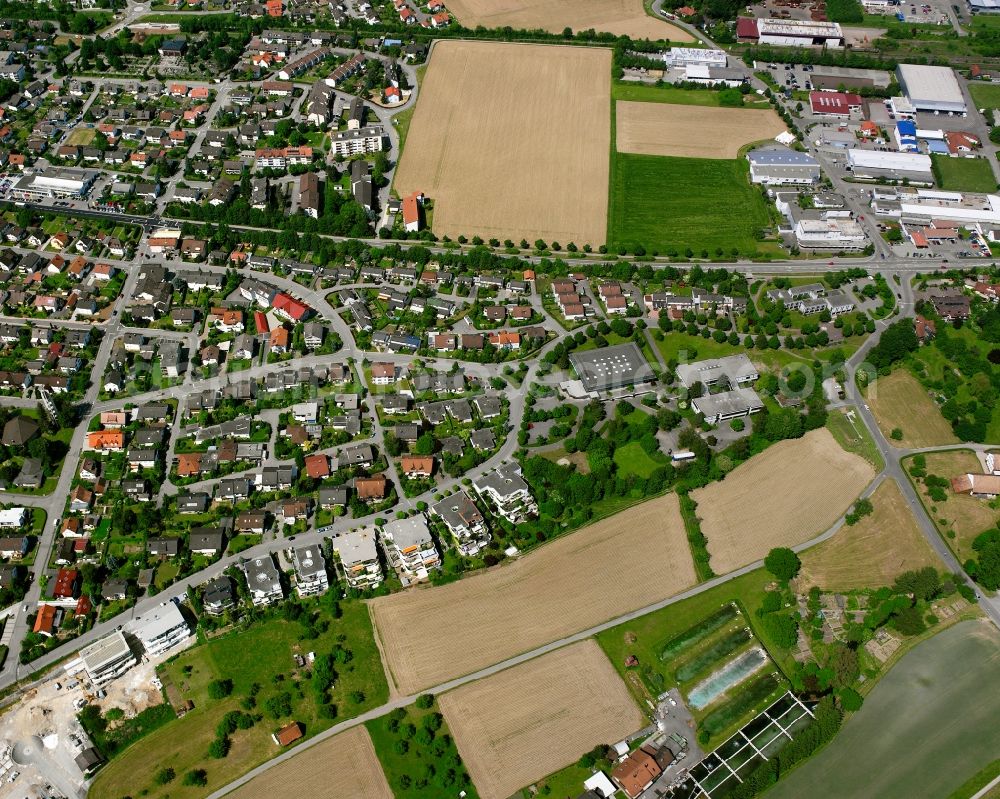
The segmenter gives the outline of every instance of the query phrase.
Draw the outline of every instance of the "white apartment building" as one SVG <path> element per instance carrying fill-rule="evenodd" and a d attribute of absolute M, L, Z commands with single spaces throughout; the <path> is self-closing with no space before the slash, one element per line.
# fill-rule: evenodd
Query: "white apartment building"
<path fill-rule="evenodd" d="M 246 577 L 253 605 L 258 606 L 267 606 L 283 600 L 284 595 L 280 580 L 280 576 L 272 558 L 271 555 L 244 562 L 241 567 Z"/>
<path fill-rule="evenodd" d="M 105 685 L 139 663 L 120 629 L 116 631 L 81 649 L 77 660 L 70 663 L 67 667 L 67 672 L 81 663 L 89 679 L 95 688 Z"/>
<path fill-rule="evenodd" d="M 136 619 L 129 625 L 130 629 L 142 645 L 147 655 L 153 657 L 160 655 L 186 640 L 191 634 L 190 627 L 177 606 L 172 602 L 167 602 Z"/>
<path fill-rule="evenodd" d="M 473 487 L 480 496 L 492 504 L 498 514 L 513 524 L 517 524 L 537 512 L 537 506 L 527 484 L 521 475 L 521 466 L 516 462 L 510 462 L 499 467 L 493 471 L 485 474 L 473 481 Z"/>
<path fill-rule="evenodd" d="M 334 155 L 339 155 L 346 158 L 354 155 L 378 152 L 384 150 L 384 132 L 380 126 L 369 126 L 363 128 L 341 131 L 334 134 L 331 139 L 332 150 Z"/>
<path fill-rule="evenodd" d="M 359 530 L 347 532 L 332 539 L 332 545 L 339 558 L 348 585 L 357 589 L 375 588 L 382 582 L 383 576 L 378 557 L 376 541 L 377 539 L 375 527 L 366 527 Z"/>
<path fill-rule="evenodd" d="M 389 562 L 402 577 L 419 580 L 426 579 L 430 570 L 440 568 L 441 560 L 432 536 L 423 515 L 409 518 L 391 521 L 382 528 L 382 542 Z"/>
<path fill-rule="evenodd" d="M 300 597 L 313 596 L 325 593 L 329 586 L 329 582 L 325 560 L 318 545 L 311 545 L 294 549 L 292 553 L 292 560 L 295 572 L 296 590 Z"/>

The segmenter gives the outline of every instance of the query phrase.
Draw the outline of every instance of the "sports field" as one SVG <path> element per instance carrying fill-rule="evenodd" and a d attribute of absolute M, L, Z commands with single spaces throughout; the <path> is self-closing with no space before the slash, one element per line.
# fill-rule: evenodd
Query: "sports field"
<path fill-rule="evenodd" d="M 872 496 L 873 512 L 852 526 L 845 525 L 830 539 L 801 553 L 802 567 L 798 580 L 803 587 L 817 586 L 827 590 L 845 591 L 890 585 L 898 574 L 928 566 L 943 569 L 943 564 L 922 534 L 896 482 L 890 479 L 882 483 Z"/>
<path fill-rule="evenodd" d="M 395 178 L 395 188 L 401 196 L 420 190 L 434 202 L 433 229 L 439 235 L 506 239 L 599 245 L 606 241 L 610 136 L 610 100 L 611 51 L 605 49 L 442 40 L 435 45 Z"/>
<path fill-rule="evenodd" d="M 767 799 L 797 799 L 821 796 L 825 799 L 856 799 L 863 796 L 890 799 L 946 797 L 972 774 L 996 759 L 1000 746 L 1000 726 L 995 722 L 1000 711 L 1000 691 L 994 690 L 1000 679 L 1000 633 L 986 622 L 970 621 L 952 626 L 912 649 L 884 676 L 865 701 L 863 707 L 819 753 L 786 776 L 763 796 Z"/>
<path fill-rule="evenodd" d="M 932 155 L 933 168 L 938 184 L 941 189 L 952 191 L 963 191 L 989 193 L 997 191 L 997 181 L 988 162 L 985 158 L 955 158 L 945 155 Z"/>
<path fill-rule="evenodd" d="M 272 799 L 283 796 L 298 796 L 321 797 L 325 799 L 393 799 L 393 794 L 387 782 L 366 728 L 361 725 L 332 737 L 262 773 L 228 795 L 229 799 Z"/>
<path fill-rule="evenodd" d="M 592 30 L 627 36 L 633 39 L 666 39 L 676 42 L 691 42 L 696 40 L 688 32 L 663 20 L 646 14 L 642 0 L 454 0 L 447 5 L 452 14 L 468 29 L 481 25 L 488 28 L 540 29 L 560 33 L 568 26 L 574 31 Z"/>
<path fill-rule="evenodd" d="M 741 147 L 749 143 L 772 138 L 787 128 L 772 108 L 768 110 L 681 105 L 653 102 L 631 102 L 619 100 L 616 104 L 617 135 L 616 144 L 619 153 L 624 153 L 710 159 L 735 159 Z"/>
<path fill-rule="evenodd" d="M 695 583 L 695 574 L 675 494 L 647 501 L 553 541 L 515 561 L 444 586 L 422 587 L 373 600 L 370 605 L 388 668 L 401 693 L 410 694 L 472 672 L 670 596 Z"/>
<path fill-rule="evenodd" d="M 719 247 L 728 255 L 735 246 L 742 255 L 756 252 L 759 244 L 754 235 L 755 231 L 769 226 L 768 210 L 760 193 L 748 181 L 748 165 L 742 160 L 695 159 L 618 153 L 614 157 L 607 239 L 611 247 L 624 246 L 630 248 L 640 244 L 649 251 L 656 249 L 662 253 L 673 247 L 682 256 L 688 247 L 698 256 L 704 248 L 712 256 Z"/>
<path fill-rule="evenodd" d="M 771 548 L 800 544 L 826 530 L 843 514 L 876 474 L 873 467 L 864 459 L 841 448 L 827 429 L 819 428 L 798 439 L 780 441 L 738 467 L 724 479 L 692 493 L 711 557 L 710 565 L 717 574 L 723 574 L 764 557 Z"/>
<path fill-rule="evenodd" d="M 915 484 L 928 513 L 948 539 L 961 562 L 974 555 L 970 545 L 977 535 L 994 526 L 1000 521 L 1000 510 L 992 507 L 989 501 L 953 493 L 949 487 L 945 488 L 947 499 L 941 503 L 932 500 L 923 482 L 916 479 Z M 983 467 L 978 457 L 969 450 L 956 450 L 944 452 L 925 454 L 926 474 L 949 479 L 965 473 L 982 473 Z M 903 465 L 908 471 L 913 465 L 913 458 L 907 458 Z"/>
<path fill-rule="evenodd" d="M 881 430 L 891 444 L 898 447 L 915 448 L 960 443 L 949 424 L 941 414 L 937 405 L 917 379 L 907 369 L 897 369 L 887 376 L 879 378 L 870 385 L 866 392 L 866 398 L 875 416 Z M 902 430 L 903 437 L 897 441 L 891 438 L 892 429 Z"/>
<path fill-rule="evenodd" d="M 463 759 L 483 799 L 505 799 L 524 786 L 566 766 L 598 744 L 612 744 L 643 727 L 645 720 L 608 658 L 592 638 L 542 656 L 439 696 L 439 703 Z"/>

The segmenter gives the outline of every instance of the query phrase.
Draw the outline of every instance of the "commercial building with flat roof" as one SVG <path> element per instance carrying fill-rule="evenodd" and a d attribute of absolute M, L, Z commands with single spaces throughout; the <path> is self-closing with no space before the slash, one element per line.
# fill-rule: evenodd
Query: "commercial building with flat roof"
<path fill-rule="evenodd" d="M 834 48 L 841 47 L 844 42 L 843 32 L 839 23 L 832 22 L 777 19 L 756 19 L 758 42 L 763 45 L 768 44 L 784 46 L 822 46 Z"/>
<path fill-rule="evenodd" d="M 633 342 L 570 354 L 570 361 L 587 392 L 609 391 L 626 387 L 650 383 L 655 379 L 653 372 L 638 346 Z"/>
<path fill-rule="evenodd" d="M 913 183 L 933 185 L 933 176 L 930 156 L 924 154 L 900 152 L 867 150 L 853 148 L 848 150 L 848 167 L 855 177 L 873 180 L 882 179 L 899 182 L 906 179 Z"/>
<path fill-rule="evenodd" d="M 766 185 L 811 185 L 819 182 L 821 176 L 819 162 L 807 153 L 796 151 L 784 147 L 772 146 L 752 150 L 747 155 L 752 183 Z"/>
<path fill-rule="evenodd" d="M 188 623 L 175 603 L 167 602 L 137 618 L 127 626 L 137 638 L 148 656 L 153 657 L 163 654 L 189 637 L 191 633 Z"/>
<path fill-rule="evenodd" d="M 694 383 L 699 382 L 706 386 L 713 386 L 725 377 L 731 386 L 739 386 L 757 381 L 759 375 L 757 369 L 746 354 L 741 353 L 714 359 L 707 359 L 690 363 L 679 364 L 676 369 L 676 377 L 685 388 L 690 388 Z"/>
<path fill-rule="evenodd" d="M 904 94 L 917 110 L 936 113 L 965 113 L 967 109 L 965 98 L 954 71 L 949 67 L 903 64 L 897 66 L 897 77 Z"/>
<path fill-rule="evenodd" d="M 11 196 L 17 199 L 29 199 L 83 197 L 87 195 L 98 173 L 90 170 L 57 167 L 53 167 L 42 171 L 19 178 L 11 188 Z"/>
<path fill-rule="evenodd" d="M 78 657 L 94 687 L 100 687 L 123 674 L 139 662 L 120 630 L 116 631 L 81 649 Z"/>
<path fill-rule="evenodd" d="M 713 395 L 708 395 L 692 400 L 692 406 L 696 412 L 702 415 L 708 424 L 715 424 L 728 419 L 747 416 L 762 411 L 765 406 L 755 391 L 750 388 L 741 388 Z"/>

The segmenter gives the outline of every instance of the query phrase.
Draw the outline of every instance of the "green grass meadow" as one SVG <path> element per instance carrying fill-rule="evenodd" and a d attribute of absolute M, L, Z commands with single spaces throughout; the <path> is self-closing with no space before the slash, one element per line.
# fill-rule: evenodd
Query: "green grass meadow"
<path fill-rule="evenodd" d="M 943 155 L 932 155 L 933 168 L 941 189 L 952 191 L 963 191 L 987 193 L 997 191 L 997 182 L 987 160 L 983 158 L 954 158 Z"/>
<path fill-rule="evenodd" d="M 664 254 L 672 249 L 682 256 L 689 247 L 696 256 L 706 249 L 711 256 L 721 247 L 728 256 L 734 247 L 743 255 L 757 252 L 758 244 L 754 232 L 769 225 L 768 210 L 761 195 L 747 180 L 748 165 L 742 160 L 695 159 L 613 153 L 612 160 L 608 237 L 609 248 L 641 246 Z"/>

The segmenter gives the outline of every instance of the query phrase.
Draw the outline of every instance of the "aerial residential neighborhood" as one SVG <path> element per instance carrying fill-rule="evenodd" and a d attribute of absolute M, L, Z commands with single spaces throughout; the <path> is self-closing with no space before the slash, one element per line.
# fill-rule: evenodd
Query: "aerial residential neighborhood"
<path fill-rule="evenodd" d="M 0 10 L 0 640 L 0 795 L 28 799 L 189 799 L 305 795 L 357 799 L 746 799 L 753 797 L 988 799 L 1000 791 L 996 731 L 1000 677 L 1000 19 L 994 0 L 908 4 L 879 0 L 769 0 L 755 4 L 569 0 L 487 6 L 467 0 L 194 0 L 31 3 Z"/>

